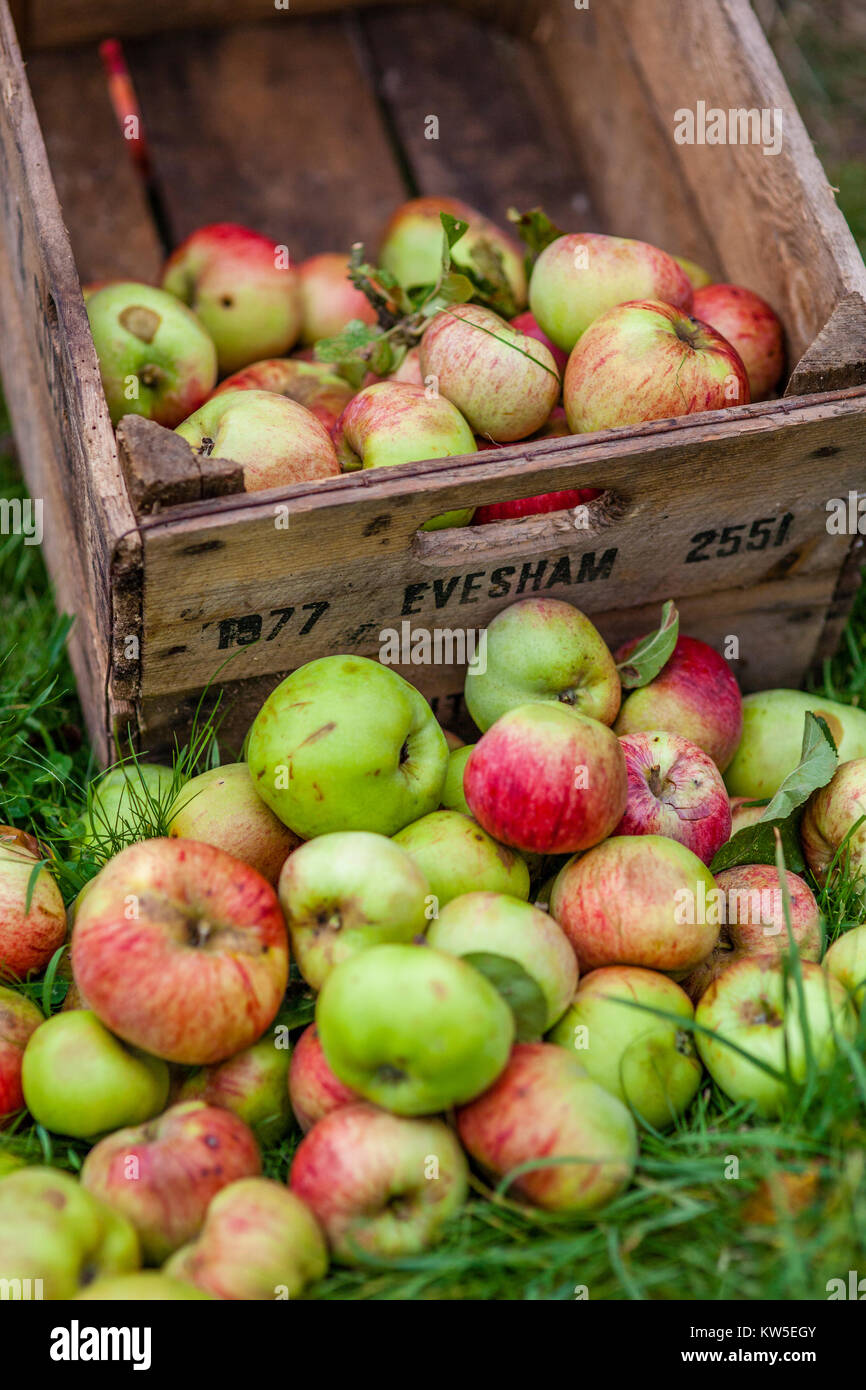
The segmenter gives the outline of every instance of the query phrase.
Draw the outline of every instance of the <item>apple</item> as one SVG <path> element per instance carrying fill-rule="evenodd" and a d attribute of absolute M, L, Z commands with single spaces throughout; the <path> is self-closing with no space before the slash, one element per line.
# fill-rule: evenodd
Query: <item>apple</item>
<path fill-rule="evenodd" d="M 96 1279 L 75 1296 L 75 1301 L 174 1301 L 211 1300 L 211 1295 L 156 1270 L 144 1270 L 136 1273 Z"/>
<path fill-rule="evenodd" d="M 669 1127 L 685 1112 L 699 1089 L 702 1073 L 691 1030 L 674 1022 L 672 1014 L 691 1024 L 695 1015 L 692 1003 L 682 988 L 662 973 L 631 966 L 611 966 L 594 970 L 581 981 L 570 1006 L 550 1033 L 548 1040 L 575 1051 L 590 1078 L 630 1107 L 648 1125 L 658 1130 Z"/>
<path fill-rule="evenodd" d="M 267 1300 L 296 1298 L 306 1286 L 324 1277 L 328 1267 L 328 1254 L 324 1236 L 310 1207 L 282 1184 L 264 1177 L 243 1178 L 222 1189 L 209 1204 L 202 1227 L 195 1239 L 175 1252 L 164 1267 L 166 1275 L 195 1286 L 222 1300 Z"/>
<path fill-rule="evenodd" d="M 299 838 L 281 822 L 255 791 L 247 763 L 234 763 L 207 770 L 187 782 L 176 798 L 168 825 L 169 837 L 195 840 L 221 849 L 253 868 L 275 887 L 282 867 L 289 855 L 300 843 Z"/>
<path fill-rule="evenodd" d="M 387 380 L 407 383 L 419 386 L 425 386 L 423 373 L 421 368 L 420 353 L 420 347 L 416 346 L 409 349 L 399 366 L 387 376 Z"/>
<path fill-rule="evenodd" d="M 862 1009 L 866 994 L 866 925 L 860 925 L 849 929 L 836 939 L 827 952 L 822 963 L 823 968 L 845 987 L 851 995 L 858 1011 Z"/>
<path fill-rule="evenodd" d="M 496 989 L 483 975 L 462 960 L 424 945 L 387 944 L 376 946 L 344 961 L 329 975 L 317 1000 L 316 1021 L 325 1059 L 338 1078 L 365 1099 L 401 1115 L 431 1114 L 468 1100 L 489 1086 L 505 1065 L 514 1033 L 513 1014 Z"/>
<path fill-rule="evenodd" d="M 862 878 L 866 865 L 866 757 L 860 757 L 841 763 L 828 783 L 811 794 L 800 824 L 801 839 L 806 862 L 819 884 L 824 885 L 833 870 L 846 871 L 852 877 Z"/>
<path fill-rule="evenodd" d="M 44 867 L 34 874 L 41 857 L 24 846 L 7 839 L 0 842 L 0 977 L 14 976 L 23 979 L 30 973 L 44 970 L 54 953 L 65 942 L 67 931 L 66 914 L 61 895 L 56 883 L 48 869 Z"/>
<path fill-rule="evenodd" d="M 111 768 L 91 785 L 85 833 L 82 842 L 84 850 L 98 845 L 111 853 L 128 841 L 142 838 L 143 828 L 148 826 L 156 828 L 160 822 L 168 819 L 175 793 L 175 774 L 171 767 L 143 762 L 136 759 Z M 86 884 L 76 902 L 82 898 L 89 885 Z"/>
<path fill-rule="evenodd" d="M 310 1129 L 295 1153 L 289 1177 L 291 1191 L 308 1206 L 326 1234 L 333 1257 L 343 1264 L 363 1264 L 365 1255 L 381 1259 L 420 1254 L 441 1240 L 447 1222 L 460 1210 L 468 1194 L 468 1164 L 453 1133 L 440 1119 L 407 1119 L 358 1102 L 331 1112 Z"/>
<path fill-rule="evenodd" d="M 384 230 L 379 252 L 379 264 L 393 275 L 404 289 L 436 284 L 440 274 L 445 237 L 439 213 L 444 212 L 469 224 L 468 230 L 452 248 L 451 258 L 454 268 L 466 267 L 484 271 L 484 267 L 475 260 L 473 253 L 490 251 L 499 256 L 518 309 L 526 303 L 526 279 L 522 246 L 473 208 L 455 198 L 430 196 L 410 200 L 399 207 L 392 215 Z"/>
<path fill-rule="evenodd" d="M 294 1047 L 289 1071 L 288 1088 L 292 1110 L 300 1128 L 305 1133 L 318 1121 L 334 1110 L 360 1100 L 359 1096 L 337 1078 L 325 1059 L 315 1022 L 306 1028 Z"/>
<path fill-rule="evenodd" d="M 297 669 L 272 692 L 259 711 L 249 735 L 247 760 L 256 790 L 281 820 L 305 840 L 331 831 L 362 830 L 391 836 L 405 825 L 438 807 L 448 759 L 447 743 L 424 696 L 394 671 L 370 659 L 338 654 L 313 661 Z"/>
<path fill-rule="evenodd" d="M 193 841 L 155 839 L 128 846 L 103 868 L 79 910 L 71 940 L 74 976 L 95 1013 L 118 1037 L 163 1059 L 190 1065 L 207 1065 L 226 1059 L 258 1040 L 278 1011 L 288 980 L 288 946 L 285 926 L 274 890 L 256 871 L 217 848 Z"/>
<path fill-rule="evenodd" d="M 700 289 L 712 283 L 712 276 L 699 264 L 685 257 L 673 254 L 672 258 L 685 273 L 695 291 Z"/>
<path fill-rule="evenodd" d="M 448 760 L 445 778 L 440 798 L 442 808 L 471 815 L 464 793 L 464 778 L 465 768 L 475 746 L 469 743 L 461 748 L 451 750 Z"/>
<path fill-rule="evenodd" d="M 195 1070 L 180 1083 L 172 1098 L 177 1101 L 200 1100 L 210 1106 L 221 1106 L 231 1111 L 247 1124 L 263 1148 L 279 1142 L 289 1128 L 292 1118 L 287 1089 L 291 1051 L 290 1047 L 281 1045 L 281 1037 L 270 1030 L 259 1042 L 221 1063 Z"/>
<path fill-rule="evenodd" d="M 694 297 L 693 310 L 694 317 L 711 326 L 733 346 L 743 362 L 748 376 L 751 399 L 756 402 L 765 399 L 779 383 L 784 365 L 784 342 L 781 322 L 769 304 L 754 292 L 733 284 L 716 283 L 697 289 Z"/>
<path fill-rule="evenodd" d="M 311 839 L 287 859 L 280 877 L 279 896 L 290 937 L 292 952 L 303 977 L 317 992 L 338 963 L 381 942 L 408 942 L 426 930 L 431 889 L 423 870 L 407 850 L 386 836 L 361 830 L 328 833 Z"/>
<path fill-rule="evenodd" d="M 776 1118 L 783 1112 L 790 1097 L 790 1084 L 803 1084 L 808 1074 L 807 1030 L 817 1070 L 826 1071 L 837 1055 L 837 1037 L 852 1039 L 858 1029 L 853 1007 L 843 986 L 817 964 L 800 963 L 805 1020 L 802 1016 L 797 981 L 787 973 L 780 958 L 760 954 L 737 962 L 712 983 L 699 1001 L 695 1019 L 701 1030 L 711 1030 L 717 1037 L 699 1030 L 696 1040 L 702 1060 L 720 1089 L 736 1102 L 754 1102 L 759 1115 Z M 756 1066 L 753 1057 L 786 1075 L 779 1080 Z"/>
<path fill-rule="evenodd" d="M 285 247 L 247 228 L 228 222 L 198 228 L 172 253 L 163 270 L 162 286 L 192 309 L 209 332 L 216 346 L 220 375 L 226 375 L 262 358 L 284 356 L 297 340 L 301 328 L 302 312 L 298 273 L 290 264 Z"/>
<path fill-rule="evenodd" d="M 731 837 L 740 830 L 758 822 L 764 814 L 767 802 L 763 800 L 760 804 L 754 805 L 748 797 L 732 797 L 730 801 L 731 811 Z"/>
<path fill-rule="evenodd" d="M 465 741 L 459 735 L 448 729 L 442 726 L 443 732 L 450 752 L 465 746 Z"/>
<path fill-rule="evenodd" d="M 529 897 L 530 876 L 525 861 L 515 851 L 491 838 L 471 817 L 457 811 L 439 810 L 428 814 L 399 831 L 394 839 L 411 857 L 427 881 L 438 912 L 453 899 L 476 890 L 487 890 L 525 900 Z"/>
<path fill-rule="evenodd" d="M 135 413 L 171 429 L 202 404 L 217 381 L 217 355 L 214 343 L 200 320 L 171 294 L 148 285 L 125 281 L 112 283 L 94 292 L 87 301 L 87 311 L 112 425 L 116 425 L 122 416 Z"/>
<path fill-rule="evenodd" d="M 517 1195 L 533 1205 L 550 1211 L 587 1214 L 603 1207 L 630 1183 L 637 1158 L 638 1144 L 634 1120 L 624 1104 L 589 1077 L 574 1055 L 555 1045 L 544 1043 L 519 1043 L 513 1048 L 508 1065 L 490 1089 L 457 1112 L 457 1128 L 462 1143 L 474 1161 L 495 1180 L 534 1160 L 572 1159 L 576 1161 L 547 1163 L 516 1175 L 504 1195 Z"/>
<path fill-rule="evenodd" d="M 210 398 L 229 391 L 244 390 L 263 390 L 283 396 L 306 408 L 316 417 L 328 432 L 332 433 L 340 414 L 355 394 L 354 388 L 325 363 L 278 359 L 267 359 L 244 368 L 228 377 L 215 389 Z"/>
<path fill-rule="evenodd" d="M 463 958 L 488 976 L 514 1010 L 518 1039 L 540 1038 L 566 1010 L 577 988 L 578 970 L 575 953 L 560 927 L 545 911 L 513 896 L 498 891 L 469 891 L 447 903 L 429 929 L 427 940 L 432 947 Z"/>
<path fill-rule="evenodd" d="M 498 613 L 487 626 L 485 669 L 469 665 L 465 683 L 465 702 L 474 721 L 483 732 L 505 713 L 521 705 L 543 701 L 568 706 L 608 726 L 614 722 L 620 707 L 621 691 L 620 680 L 612 655 L 592 622 L 574 606 L 561 600 L 534 597 L 519 601 Z"/>
<path fill-rule="evenodd" d="M 743 702 L 736 679 L 726 661 L 709 645 L 692 637 L 680 635 L 671 656 L 657 676 L 646 685 L 627 693 L 615 725 L 616 732 L 621 735 L 661 731 L 678 734 L 694 743 L 712 758 L 722 772 L 728 767 L 739 744 L 743 727 Z M 642 639 L 636 638 L 615 652 L 615 660 L 621 665 Z"/>
<path fill-rule="evenodd" d="M 617 737 L 606 726 L 567 705 L 552 703 L 526 703 L 501 716 L 475 745 L 464 772 L 464 791 L 472 815 L 493 838 L 524 851 L 554 854 L 574 852 L 595 845 L 612 833 L 627 808 L 627 779 L 624 756 Z"/>
<path fill-rule="evenodd" d="M 550 352 L 560 376 L 564 373 L 568 358 L 568 353 L 556 345 L 543 331 L 531 311 L 525 311 L 509 321 L 511 326 L 523 335 L 535 338 Z"/>
<path fill-rule="evenodd" d="M 215 395 L 174 430 L 187 441 L 196 454 L 205 457 L 229 459 L 242 467 L 245 492 L 318 480 L 338 475 L 340 471 L 333 443 L 324 425 L 307 409 L 293 400 L 269 391 L 239 390 Z"/>
<path fill-rule="evenodd" d="M 642 733 L 623 735 L 619 741 L 625 757 L 628 779 L 628 803 L 624 816 L 613 834 L 630 835 L 649 834 L 667 836 L 685 845 L 707 864 L 731 835 L 731 808 L 723 779 L 712 758 L 690 740 L 668 732 Z"/>
<path fill-rule="evenodd" d="M 570 353 L 587 328 L 606 311 L 627 301 L 658 300 L 687 313 L 691 309 L 693 293 L 689 278 L 672 257 L 652 245 L 639 241 L 592 233 L 575 233 L 561 236 L 545 248 L 536 260 L 529 287 L 530 308 L 542 330 L 559 348 Z"/>
<path fill-rule="evenodd" d="M 744 697 L 742 711 L 742 737 L 735 755 L 727 768 L 725 779 L 730 795 L 758 799 L 771 798 L 784 780 L 800 764 L 805 714 L 809 712 L 826 720 L 842 763 L 866 757 L 866 711 L 801 691 L 777 689 L 753 693 Z"/>
<path fill-rule="evenodd" d="M 23 1108 L 24 1102 L 21 1080 L 23 1054 L 28 1040 L 43 1021 L 43 1014 L 28 997 L 0 984 L 0 1129 L 4 1128 L 4 1122 Z"/>
<path fill-rule="evenodd" d="M 252 1132 L 239 1118 L 226 1109 L 193 1101 L 174 1105 L 156 1119 L 140 1126 L 121 1129 L 101 1139 L 87 1154 L 81 1172 L 82 1187 L 131 1221 L 138 1234 L 146 1264 L 157 1265 L 199 1233 L 212 1197 L 237 1179 L 258 1176 L 262 1170 L 259 1150 Z"/>
<path fill-rule="evenodd" d="M 777 958 L 789 951 L 790 945 L 778 872 L 775 866 L 756 864 L 739 866 L 717 873 L 715 883 L 721 897 L 721 925 L 719 941 L 712 953 L 681 983 L 693 1000 L 698 1000 L 714 979 L 743 957 L 767 954 Z M 822 947 L 821 916 L 813 893 L 804 880 L 791 871 L 786 871 L 787 886 L 790 897 L 791 928 L 796 951 L 803 960 L 815 962 L 820 959 Z"/>
<path fill-rule="evenodd" d="M 337 335 L 350 321 L 357 320 L 373 326 L 377 320 L 376 312 L 364 293 L 355 286 L 349 277 L 349 256 L 339 252 L 319 253 L 302 262 L 298 268 L 302 316 L 301 343 L 311 345 L 321 339 Z"/>
<path fill-rule="evenodd" d="M 0 1280 L 41 1281 L 41 1296 L 46 1300 L 67 1300 L 73 1298 L 86 1283 L 99 1277 L 123 1274 L 138 1269 L 140 1262 L 139 1242 L 130 1221 L 88 1192 L 68 1173 L 50 1167 L 30 1166 L 10 1173 L 0 1179 Z"/>
<path fill-rule="evenodd" d="M 551 894 L 550 911 L 565 932 L 577 954 L 582 974 L 602 966 L 625 964 L 674 973 L 688 973 L 715 949 L 719 935 L 719 923 L 707 920 L 713 913 L 703 910 L 706 903 L 714 903 L 715 882 L 706 865 L 687 847 L 665 836 L 647 835 L 613 837 L 569 862 L 558 875 Z"/>
<path fill-rule="evenodd" d="M 476 443 L 470 427 L 457 408 L 442 396 L 428 393 L 423 387 L 400 381 L 382 381 L 366 387 L 355 396 L 339 418 L 334 433 L 337 455 L 344 470 L 397 465 L 426 459 L 468 455 L 476 452 Z M 420 528 L 427 530 L 469 524 L 473 508 L 453 510 L 430 519 Z"/>
<path fill-rule="evenodd" d="M 472 525 L 485 525 L 504 520 L 546 514 L 558 511 L 570 510 L 585 505 L 601 496 L 601 490 L 592 488 L 566 489 L 566 490 L 477 507 L 472 520 Z M 543 429 L 535 438 L 546 437 Z"/>
<path fill-rule="evenodd" d="M 522 334 L 489 309 L 473 304 L 456 304 L 440 311 L 428 326 L 420 343 L 420 364 L 425 380 L 435 381 L 436 389 L 460 411 L 475 433 L 500 443 L 527 438 L 543 426 L 560 396 L 561 380 L 554 358 L 538 339 Z"/>
<path fill-rule="evenodd" d="M 27 1043 L 22 1064 L 22 1085 L 26 1105 L 34 1120 L 49 1132 L 90 1140 L 108 1131 L 150 1119 L 164 1109 L 169 1092 L 169 1072 L 165 1062 L 124 1044 L 110 1033 L 91 1010 L 57 1013 L 40 1024 Z"/>
<path fill-rule="evenodd" d="M 563 384 L 563 398 L 569 426 L 573 433 L 591 432 L 750 403 L 747 372 L 735 349 L 718 332 L 666 302 L 647 299 L 628 301 L 606 311 L 590 325 L 571 353 Z"/>

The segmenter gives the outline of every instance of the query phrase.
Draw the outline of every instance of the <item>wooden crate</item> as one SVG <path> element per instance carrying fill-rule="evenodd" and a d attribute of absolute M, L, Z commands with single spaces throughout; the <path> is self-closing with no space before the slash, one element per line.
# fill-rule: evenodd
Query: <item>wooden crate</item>
<path fill-rule="evenodd" d="M 24 70 L 6 0 L 0 0 L 0 366 L 28 486 L 45 504 L 45 550 L 61 607 L 76 614 L 71 653 L 92 738 L 106 759 L 114 729 L 132 727 L 143 749 L 158 755 L 187 726 L 200 692 L 218 673 L 233 705 L 226 735 L 241 734 L 259 701 L 283 673 L 314 657 L 343 650 L 376 655 L 384 628 L 475 629 L 522 594 L 543 593 L 577 602 L 613 642 L 647 628 L 668 595 L 679 599 L 684 628 L 739 656 L 732 662 L 744 688 L 794 683 L 835 644 L 857 579 L 859 537 L 828 533 L 826 501 L 866 489 L 866 273 L 755 18 L 743 0 L 610 0 L 578 10 L 572 0 L 505 0 L 346 9 L 311 0 L 153 0 L 147 7 L 120 0 L 21 0 L 12 6 L 28 62 Z M 144 115 L 164 211 L 174 240 L 209 220 L 241 220 L 288 244 L 294 257 L 375 240 L 389 210 L 412 192 L 457 194 L 501 221 L 507 206 L 543 204 L 558 224 L 640 237 L 700 261 L 720 277 L 750 285 L 777 307 L 787 328 L 790 374 L 783 399 L 711 414 L 377 471 L 263 493 L 204 498 L 189 487 L 134 506 L 108 417 L 78 282 L 113 275 L 155 278 L 164 250 L 108 102 L 95 41 L 122 36 Z M 435 512 L 579 485 L 605 488 L 581 530 L 567 513 L 443 533 L 417 530 Z M 754 145 L 677 145 L 675 110 L 706 106 L 781 110 L 785 142 L 775 157 Z M 436 665 L 404 670 L 431 698 L 445 724 L 459 720 L 460 668 Z M 129 444 L 145 472 L 154 444 Z M 425 116 L 439 116 L 439 141 L 425 139 Z M 171 471 L 164 435 L 155 471 Z"/>

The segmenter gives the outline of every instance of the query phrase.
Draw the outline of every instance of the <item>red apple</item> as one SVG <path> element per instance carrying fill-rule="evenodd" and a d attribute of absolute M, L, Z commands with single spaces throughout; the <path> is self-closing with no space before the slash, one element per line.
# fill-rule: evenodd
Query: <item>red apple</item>
<path fill-rule="evenodd" d="M 17 836 L 0 840 L 0 974 L 25 978 L 29 972 L 44 970 L 56 950 L 65 942 L 67 931 L 66 911 L 57 884 L 46 867 L 39 871 L 31 891 L 31 881 L 34 869 L 42 856 Z"/>
<path fill-rule="evenodd" d="M 354 388 L 324 363 L 297 361 L 289 357 L 256 362 L 225 379 L 212 393 L 212 397 L 230 390 L 265 390 L 288 398 L 304 406 L 332 433 L 338 417 L 355 394 Z"/>
<path fill-rule="evenodd" d="M 424 381 L 420 359 L 420 351 L 417 346 L 410 349 L 397 369 L 388 375 L 388 380 L 406 383 L 423 387 Z"/>
<path fill-rule="evenodd" d="M 701 747 L 724 773 L 740 742 L 743 724 L 743 704 L 737 681 L 724 658 L 706 643 L 692 637 L 680 635 L 671 656 L 656 678 L 644 687 L 631 691 L 624 699 L 615 727 L 619 735 L 661 730 L 681 735 Z M 621 665 L 641 639 L 634 639 L 615 652 L 616 662 Z"/>
<path fill-rule="evenodd" d="M 626 762 L 629 788 L 627 810 L 614 834 L 627 835 L 655 834 L 670 837 L 685 845 L 707 864 L 729 838 L 731 829 L 731 809 L 724 781 L 713 760 L 695 744 L 675 734 L 660 732 L 625 735 L 620 740 Z"/>
<path fill-rule="evenodd" d="M 766 808 L 766 804 L 754 805 L 749 804 L 754 798 L 736 796 L 731 798 L 731 837 L 743 828 L 754 824 L 760 820 Z"/>
<path fill-rule="evenodd" d="M 294 1115 L 301 1129 L 305 1133 L 324 1116 L 341 1107 L 361 1100 L 360 1096 L 342 1083 L 333 1072 L 325 1059 L 315 1023 L 306 1028 L 294 1048 L 289 1070 L 288 1091 Z"/>
<path fill-rule="evenodd" d="M 623 752 L 615 735 L 604 725 L 564 705 L 534 703 L 511 709 L 493 724 L 474 747 L 464 770 L 464 790 L 472 816 L 496 839 L 522 850 L 553 854 L 572 853 L 597 844 L 612 832 L 624 813 L 627 802 L 627 776 Z"/>
<path fill-rule="evenodd" d="M 72 957 L 74 975 L 89 1004 L 106 1026 L 126 1041 L 169 1061 L 205 1066 L 228 1058 L 258 1040 L 277 1013 L 288 980 L 288 946 L 286 929 L 275 891 L 260 874 L 218 848 L 193 841 L 156 839 L 130 845 L 105 866 L 79 909 L 73 932 Z"/>
<path fill-rule="evenodd" d="M 241 1120 L 228 1110 L 194 1101 L 173 1106 L 157 1118 L 142 1125 L 118 1130 L 99 1141 L 88 1153 L 81 1171 L 81 1185 L 131 1221 L 138 1234 L 146 1264 L 160 1264 L 175 1250 L 195 1238 L 203 1224 L 208 1206 L 215 1194 L 237 1179 L 260 1175 L 262 1162 L 253 1134 Z"/>
<path fill-rule="evenodd" d="M 866 758 L 855 758 L 840 764 L 830 781 L 823 787 L 813 793 L 808 802 L 801 823 L 801 836 L 806 862 L 818 882 L 823 885 L 833 869 L 847 868 L 851 876 L 862 876 L 866 870 L 866 789 Z"/>
<path fill-rule="evenodd" d="M 363 292 L 355 287 L 348 275 L 349 257 L 342 253 L 334 252 L 316 255 L 302 262 L 298 268 L 302 316 L 301 340 L 305 345 L 313 344 L 320 339 L 335 336 L 352 320 L 358 320 L 371 325 L 376 323 L 376 312 Z"/>
<path fill-rule="evenodd" d="M 534 338 L 545 346 L 551 354 L 561 375 L 564 371 L 568 360 L 568 353 L 554 343 L 543 331 L 532 313 L 528 310 L 510 320 L 511 326 L 523 334 Z"/>
<path fill-rule="evenodd" d="M 743 362 L 748 376 L 751 397 L 753 401 L 765 399 L 778 383 L 782 374 L 784 363 L 783 329 L 779 319 L 768 303 L 752 291 L 733 284 L 719 283 L 700 288 L 694 294 L 693 315 L 720 333 L 736 350 Z"/>
<path fill-rule="evenodd" d="M 0 1130 L 9 1117 L 24 1107 L 21 1075 L 24 1050 L 30 1037 L 43 1021 L 43 1015 L 30 999 L 14 990 L 0 986 Z"/>
<path fill-rule="evenodd" d="M 639 1149 L 634 1122 L 625 1105 L 590 1078 L 576 1058 L 559 1045 L 542 1043 L 518 1043 L 513 1047 L 508 1066 L 489 1090 L 457 1112 L 457 1126 L 461 1141 L 473 1159 L 497 1180 L 534 1159 L 573 1158 L 576 1162 L 550 1164 L 520 1173 L 510 1186 L 505 1196 L 517 1194 L 538 1207 L 553 1211 L 588 1212 L 599 1209 L 615 1197 L 630 1181 Z"/>
<path fill-rule="evenodd" d="M 610 309 L 591 324 L 571 352 L 564 380 L 563 399 L 570 428 L 574 433 L 591 432 L 744 404 L 750 400 L 747 372 L 736 350 L 718 332 L 670 304 L 652 300 L 633 300 Z"/>

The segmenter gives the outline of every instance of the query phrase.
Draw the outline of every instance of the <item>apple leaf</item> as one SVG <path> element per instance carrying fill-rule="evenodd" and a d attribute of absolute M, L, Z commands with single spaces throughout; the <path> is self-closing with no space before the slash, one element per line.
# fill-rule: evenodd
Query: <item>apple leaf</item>
<path fill-rule="evenodd" d="M 517 234 L 527 247 L 527 271 L 530 271 L 536 259 L 545 248 L 564 234 L 548 217 L 540 206 L 521 214 L 514 208 L 510 208 L 507 213 L 508 219 L 514 226 Z"/>
<path fill-rule="evenodd" d="M 628 690 L 640 688 L 650 683 L 659 673 L 672 655 L 677 642 L 679 617 L 673 601 L 667 601 L 663 607 L 660 628 L 641 640 L 624 661 L 616 665 L 623 688 Z"/>
<path fill-rule="evenodd" d="M 775 864 L 777 843 L 774 831 L 778 829 L 786 863 L 793 872 L 802 872 L 804 864 L 799 835 L 799 823 L 805 802 L 814 791 L 826 785 L 834 774 L 838 760 L 836 746 L 826 720 L 808 711 L 805 716 L 801 758 L 799 764 L 784 780 L 766 807 L 758 821 L 741 829 L 717 852 L 710 866 L 712 873 L 745 864 Z"/>
<path fill-rule="evenodd" d="M 445 235 L 441 266 L 442 274 L 447 274 L 451 267 L 451 257 L 450 253 L 454 246 L 465 234 L 469 228 L 469 222 L 444 212 L 440 212 L 440 219 Z"/>
<path fill-rule="evenodd" d="M 544 1033 L 547 1020 L 547 1004 L 539 986 L 516 960 L 492 953 L 478 952 L 467 954 L 463 958 L 490 981 L 509 1005 L 515 1018 L 517 1041 L 539 1040 Z"/>

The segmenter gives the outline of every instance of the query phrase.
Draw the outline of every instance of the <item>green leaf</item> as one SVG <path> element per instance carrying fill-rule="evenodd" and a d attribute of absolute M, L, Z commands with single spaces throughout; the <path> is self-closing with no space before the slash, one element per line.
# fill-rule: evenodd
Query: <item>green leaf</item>
<path fill-rule="evenodd" d="M 453 247 L 465 234 L 469 228 L 469 222 L 444 212 L 440 212 L 440 219 L 445 235 L 445 239 L 442 260 L 442 271 L 444 275 L 451 269 L 451 258 L 450 253 Z"/>
<path fill-rule="evenodd" d="M 419 311 L 425 319 L 456 303 L 466 303 L 473 297 L 474 287 L 470 279 L 464 274 L 452 271 L 443 276 L 440 287 L 425 300 Z"/>
<path fill-rule="evenodd" d="M 788 868 L 795 872 L 802 872 L 804 865 L 799 834 L 799 822 L 805 802 L 814 791 L 826 785 L 834 774 L 838 760 L 835 744 L 826 720 L 808 711 L 805 716 L 801 758 L 797 767 L 786 777 L 765 809 L 759 821 L 738 831 L 717 853 L 710 866 L 712 874 L 738 865 L 755 863 L 776 864 L 776 850 L 775 827 L 780 831 L 782 849 Z"/>
<path fill-rule="evenodd" d="M 672 600 L 663 605 L 661 625 L 658 630 L 643 639 L 617 668 L 624 689 L 636 689 L 647 685 L 656 677 L 670 658 L 676 645 L 678 634 L 678 612 Z"/>
<path fill-rule="evenodd" d="M 514 1015 L 516 1027 L 516 1037 L 518 1041 L 536 1040 L 542 1037 L 547 1024 L 547 1004 L 539 986 L 517 961 L 492 953 L 479 952 L 467 954 L 463 958 L 488 979 L 507 1002 Z"/>
<path fill-rule="evenodd" d="M 513 224 L 518 235 L 528 249 L 527 261 L 529 270 L 541 252 L 550 244 L 564 234 L 547 216 L 541 207 L 537 207 L 522 214 L 512 207 L 507 212 L 508 220 Z"/>

